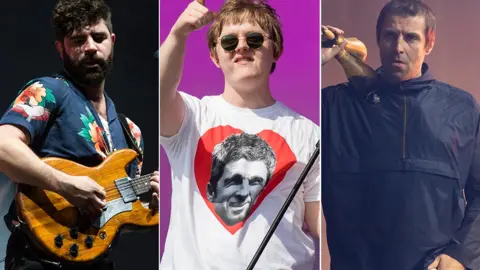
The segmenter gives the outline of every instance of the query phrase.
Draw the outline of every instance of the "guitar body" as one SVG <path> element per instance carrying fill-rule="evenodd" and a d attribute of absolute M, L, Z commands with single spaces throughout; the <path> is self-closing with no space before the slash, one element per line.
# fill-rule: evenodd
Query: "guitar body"
<path fill-rule="evenodd" d="M 106 252 L 123 226 L 130 225 L 137 227 L 149 227 L 158 226 L 159 220 L 158 211 L 150 209 L 134 196 L 134 199 L 125 200 L 121 193 L 128 184 L 128 176 L 125 170 L 126 166 L 136 157 L 136 152 L 130 149 L 123 149 L 113 153 L 101 164 L 95 167 L 87 167 L 65 159 L 57 158 L 46 158 L 42 160 L 47 164 L 72 176 L 88 176 L 106 189 L 107 207 L 100 216 L 93 217 L 84 215 L 59 194 L 30 186 L 20 185 L 16 196 L 17 212 L 20 220 L 27 229 L 27 234 L 29 238 L 37 243 L 46 252 L 59 260 L 74 263 L 91 262 Z M 146 181 L 141 183 L 146 185 L 150 181 Z"/>

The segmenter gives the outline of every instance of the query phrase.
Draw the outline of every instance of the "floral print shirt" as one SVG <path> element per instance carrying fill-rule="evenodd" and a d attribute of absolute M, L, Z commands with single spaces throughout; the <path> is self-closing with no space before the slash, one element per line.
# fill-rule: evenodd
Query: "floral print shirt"
<path fill-rule="evenodd" d="M 95 166 L 101 163 L 108 155 L 117 150 L 128 148 L 128 144 L 123 132 L 113 101 L 105 94 L 107 108 L 108 128 L 105 128 L 98 114 L 92 104 L 65 74 L 61 73 L 50 76 L 38 78 L 30 81 L 21 89 L 11 105 L 0 120 L 0 124 L 10 124 L 23 127 L 30 135 L 31 149 L 41 158 L 50 156 L 64 158 L 88 166 Z M 127 118 L 131 134 L 142 151 L 144 146 L 141 131 L 131 120 Z M 141 159 L 137 159 L 127 167 L 127 174 L 133 178 L 141 175 Z M 107 136 L 106 130 L 108 130 L 111 136 Z"/>

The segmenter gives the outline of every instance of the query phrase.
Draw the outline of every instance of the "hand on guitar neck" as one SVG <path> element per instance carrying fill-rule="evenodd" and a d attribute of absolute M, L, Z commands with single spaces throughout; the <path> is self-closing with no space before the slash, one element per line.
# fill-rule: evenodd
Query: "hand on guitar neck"
<path fill-rule="evenodd" d="M 158 209 L 159 205 L 159 171 L 155 171 L 153 174 L 152 178 L 150 180 L 150 184 L 152 188 L 153 192 L 152 196 L 152 200 L 150 203 L 150 205 L 154 208 Z"/>

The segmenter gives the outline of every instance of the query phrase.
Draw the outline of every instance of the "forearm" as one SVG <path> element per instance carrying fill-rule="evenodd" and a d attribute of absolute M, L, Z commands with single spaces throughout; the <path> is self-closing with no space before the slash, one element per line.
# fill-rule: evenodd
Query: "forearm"
<path fill-rule="evenodd" d="M 170 34 L 166 39 L 160 48 L 160 108 L 167 106 L 175 99 L 177 89 L 180 83 L 182 77 L 184 62 L 186 44 L 187 36 L 182 36 Z"/>
<path fill-rule="evenodd" d="M 307 224 L 308 228 L 310 232 L 315 238 L 319 239 L 320 235 L 320 205 L 319 201 L 315 202 L 308 202 L 304 205 L 306 206 L 305 211 L 305 220 Z"/>
<path fill-rule="evenodd" d="M 9 177 L 12 181 L 37 187 L 53 191 L 59 193 L 62 189 L 61 177 L 61 172 L 54 169 L 45 163 L 31 151 L 29 147 L 19 139 L 11 138 L 1 138 L 0 143 L 0 171 Z"/>
<path fill-rule="evenodd" d="M 353 56 L 344 50 L 340 51 L 335 57 L 341 65 L 347 77 L 357 89 L 365 89 L 372 85 L 376 76 L 376 72 L 368 65 L 359 59 Z"/>

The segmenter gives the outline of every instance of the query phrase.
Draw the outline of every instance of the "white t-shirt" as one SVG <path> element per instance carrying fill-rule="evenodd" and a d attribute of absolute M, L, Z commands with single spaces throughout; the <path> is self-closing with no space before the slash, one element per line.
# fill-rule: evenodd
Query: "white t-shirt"
<path fill-rule="evenodd" d="M 308 119 L 296 113 L 280 102 L 266 108 L 254 110 L 238 108 L 229 104 L 220 96 L 207 96 L 201 100 L 180 91 L 185 103 L 185 117 L 178 133 L 170 138 L 161 137 L 160 141 L 166 152 L 172 169 L 172 204 L 169 228 L 160 269 L 195 270 L 242 270 L 246 269 L 287 197 L 313 153 L 320 138 L 319 127 Z M 305 202 L 320 201 L 320 180 L 319 163 L 317 159 L 258 261 L 254 269 L 297 270 L 311 270 L 315 260 L 315 241 L 304 229 Z"/>

